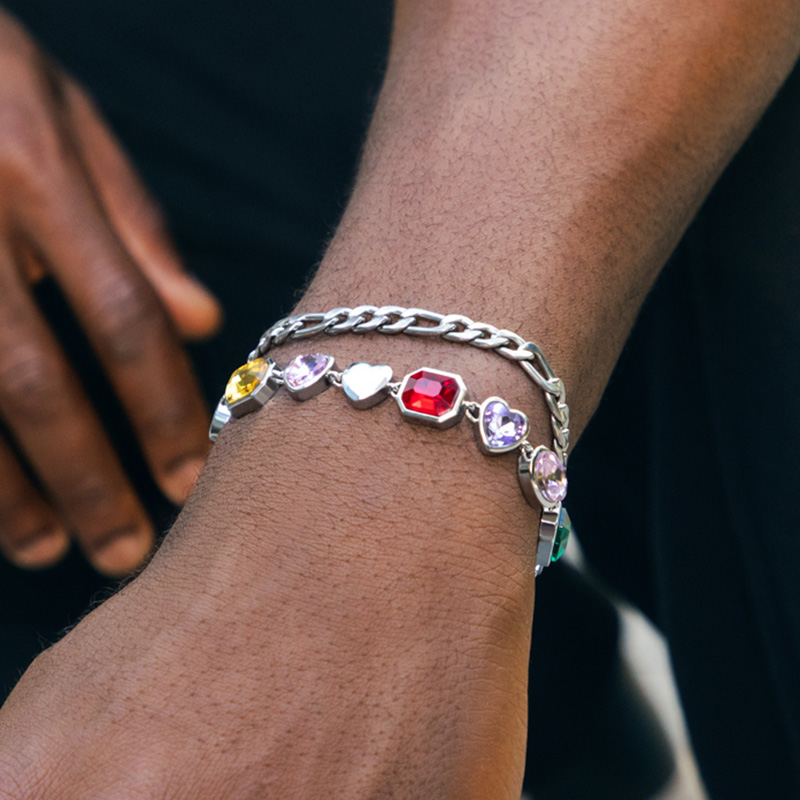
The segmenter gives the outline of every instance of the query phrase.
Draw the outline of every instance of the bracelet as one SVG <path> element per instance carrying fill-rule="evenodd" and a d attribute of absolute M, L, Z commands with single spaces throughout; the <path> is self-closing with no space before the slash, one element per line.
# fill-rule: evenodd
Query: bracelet
<path fill-rule="evenodd" d="M 296 401 L 305 401 L 332 387 L 340 389 L 354 409 L 368 409 L 393 396 L 404 419 L 442 429 L 450 428 L 466 417 L 472 424 L 478 446 L 485 454 L 494 455 L 519 450 L 518 479 L 524 496 L 531 505 L 542 510 L 539 523 L 536 575 L 564 554 L 572 526 L 563 502 L 567 491 L 566 469 L 558 454 L 543 445 L 535 446 L 528 441 L 529 423 L 525 414 L 513 408 L 502 397 L 492 396 L 480 402 L 469 400 L 467 386 L 460 375 L 425 366 L 410 372 L 400 381 L 393 381 L 393 371 L 388 365 L 356 362 L 339 371 L 331 355 L 314 353 L 298 355 L 282 368 L 273 359 L 256 356 L 233 373 L 213 416 L 209 436 L 213 442 L 227 423 L 262 408 L 282 387 Z"/>
<path fill-rule="evenodd" d="M 568 461 L 569 439 L 569 413 L 563 381 L 556 376 L 540 348 L 512 331 L 497 328 L 486 323 L 476 322 L 463 315 L 454 314 L 446 315 L 421 309 L 389 306 L 360 305 L 352 308 L 340 307 L 321 313 L 305 313 L 283 318 L 270 327 L 261 337 L 257 346 L 249 355 L 249 360 L 267 356 L 271 348 L 293 339 L 304 339 L 324 333 L 330 335 L 374 332 L 393 335 L 438 336 L 447 341 L 467 344 L 486 350 L 493 350 L 505 358 L 516 362 L 543 393 L 550 415 L 554 439 L 553 450 L 565 466 Z"/>

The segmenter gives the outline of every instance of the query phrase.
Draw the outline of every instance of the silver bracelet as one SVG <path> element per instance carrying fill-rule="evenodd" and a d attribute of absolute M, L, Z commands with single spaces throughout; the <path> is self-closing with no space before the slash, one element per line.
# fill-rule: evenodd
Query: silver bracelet
<path fill-rule="evenodd" d="M 266 356 L 272 348 L 289 340 L 309 338 L 324 333 L 329 335 L 375 332 L 385 334 L 402 334 L 416 336 L 438 336 L 447 341 L 467 344 L 486 350 L 493 350 L 505 358 L 516 362 L 543 393 L 550 415 L 553 434 L 553 450 L 565 466 L 568 461 L 569 439 L 569 408 L 566 401 L 566 391 L 562 380 L 556 376 L 540 348 L 512 331 L 475 321 L 458 313 L 446 315 L 421 309 L 392 306 L 361 305 L 351 308 L 345 307 L 335 308 L 323 313 L 306 313 L 287 317 L 276 322 L 262 335 L 256 348 L 250 353 L 249 360 Z"/>
<path fill-rule="evenodd" d="M 480 402 L 470 400 L 465 382 L 460 375 L 425 366 L 410 372 L 400 381 L 393 381 L 393 371 L 388 365 L 357 362 L 340 371 L 331 355 L 314 353 L 299 355 L 282 368 L 273 359 L 256 356 L 232 374 L 212 420 L 209 436 L 213 442 L 229 421 L 260 409 L 283 387 L 294 400 L 304 401 L 333 386 L 341 390 L 350 404 L 357 409 L 367 409 L 393 396 L 404 419 L 442 429 L 450 428 L 466 417 L 472 423 L 478 445 L 485 454 L 494 455 L 518 450 L 518 479 L 526 500 L 541 511 L 538 529 L 536 575 L 563 555 L 571 532 L 571 522 L 563 504 L 567 490 L 566 468 L 557 453 L 542 445 L 535 446 L 528 440 L 529 424 L 527 417 L 498 396 L 491 396 Z"/>

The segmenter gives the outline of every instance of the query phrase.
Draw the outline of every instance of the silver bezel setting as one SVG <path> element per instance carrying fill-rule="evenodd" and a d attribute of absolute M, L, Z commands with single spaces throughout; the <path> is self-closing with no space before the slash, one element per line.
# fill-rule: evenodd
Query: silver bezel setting
<path fill-rule="evenodd" d="M 461 376 L 457 374 L 431 367 L 424 366 L 415 369 L 407 374 L 401 382 L 395 397 L 398 405 L 403 416 L 409 420 L 441 429 L 446 429 L 455 425 L 463 418 L 465 411 L 464 402 L 467 398 L 467 388 Z M 409 409 L 402 403 L 402 396 L 411 377 L 422 371 L 426 371 L 449 378 L 455 379 L 458 386 L 458 391 L 452 408 L 440 416 L 436 417 Z"/>
<path fill-rule="evenodd" d="M 518 463 L 518 478 L 523 494 L 528 502 L 535 507 L 540 506 L 545 509 L 552 509 L 563 501 L 551 501 L 542 493 L 535 480 L 533 466 L 538 455 L 544 451 L 554 452 L 549 448 L 543 445 L 538 445 L 528 457 L 521 452 Z"/>
<path fill-rule="evenodd" d="M 551 508 L 542 510 L 539 526 L 536 565 L 534 574 L 538 575 L 552 563 L 552 556 L 554 549 L 562 505 L 560 502 Z"/>
<path fill-rule="evenodd" d="M 208 433 L 210 441 L 215 442 L 224 426 L 230 421 L 232 414 L 223 396 L 218 403 L 213 414 Z"/>
<path fill-rule="evenodd" d="M 393 372 L 390 366 L 383 364 L 373 364 L 361 361 L 350 364 L 343 371 L 340 379 L 342 391 L 350 405 L 357 409 L 367 409 L 380 403 L 388 397 L 391 392 L 391 383 L 393 376 Z M 351 394 L 352 388 L 348 380 L 355 368 L 363 369 L 367 368 L 380 376 L 372 393 L 367 396 L 356 396 Z"/>
<path fill-rule="evenodd" d="M 493 455 L 506 453 L 518 448 L 527 437 L 529 432 L 529 421 L 527 415 L 520 411 L 511 407 L 504 399 L 498 396 L 490 396 L 481 403 L 478 412 L 478 420 L 475 426 L 475 432 L 476 440 L 480 450 L 486 454 Z M 524 419 L 525 423 L 524 429 L 518 440 L 511 444 L 499 447 L 490 445 L 484 426 L 484 414 L 489 404 L 498 401 L 508 408 L 511 413 L 518 414 Z"/>
<path fill-rule="evenodd" d="M 267 367 L 265 374 L 255 389 L 247 396 L 233 403 L 226 403 L 231 415 L 236 418 L 240 418 L 259 409 L 271 399 L 281 385 L 278 374 L 278 370 L 276 362 L 270 358 L 265 359 Z"/>
<path fill-rule="evenodd" d="M 312 398 L 320 394 L 332 385 L 327 379 L 328 374 L 336 368 L 334 357 L 326 354 L 316 353 L 303 353 L 294 358 L 298 358 L 321 355 L 326 359 L 326 364 L 323 370 L 315 376 L 309 381 L 296 388 L 291 386 L 285 377 L 285 372 L 291 362 L 284 367 L 283 372 L 284 377 L 283 383 L 289 395 L 296 401 L 304 401 Z"/>

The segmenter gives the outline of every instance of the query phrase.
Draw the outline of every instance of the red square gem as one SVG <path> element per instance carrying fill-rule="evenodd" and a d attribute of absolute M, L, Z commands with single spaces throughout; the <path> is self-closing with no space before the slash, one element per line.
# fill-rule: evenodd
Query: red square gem
<path fill-rule="evenodd" d="M 434 417 L 439 417 L 452 409 L 459 395 L 459 384 L 454 377 L 430 370 L 422 369 L 409 376 L 401 396 L 401 402 L 407 410 Z"/>

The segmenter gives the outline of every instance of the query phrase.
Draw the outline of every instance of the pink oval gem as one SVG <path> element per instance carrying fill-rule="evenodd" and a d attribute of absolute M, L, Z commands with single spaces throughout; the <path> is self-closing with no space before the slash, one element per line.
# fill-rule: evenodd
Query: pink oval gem
<path fill-rule="evenodd" d="M 564 465 L 555 453 L 546 449 L 539 452 L 534 461 L 532 475 L 534 481 L 542 496 L 552 503 L 558 503 L 565 499 L 567 492 L 567 477 Z"/>

